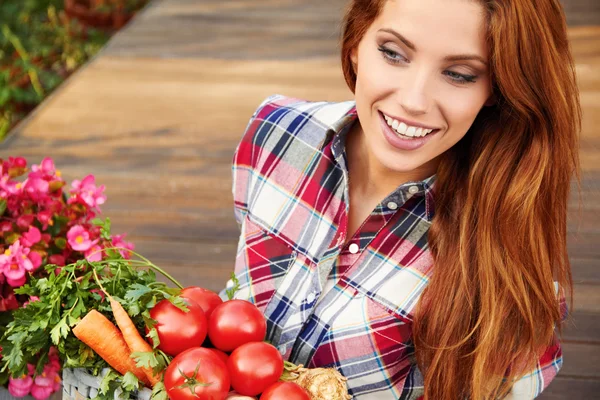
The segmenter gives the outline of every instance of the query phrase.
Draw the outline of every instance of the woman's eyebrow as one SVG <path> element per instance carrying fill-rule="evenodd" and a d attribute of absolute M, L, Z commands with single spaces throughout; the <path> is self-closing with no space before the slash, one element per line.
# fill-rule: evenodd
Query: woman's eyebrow
<path fill-rule="evenodd" d="M 454 61 L 473 60 L 478 61 L 482 63 L 487 66 L 488 64 L 484 57 L 474 54 L 461 54 L 457 55 L 451 55 L 444 58 L 445 61 Z M 417 50 L 415 45 L 405 37 L 398 32 L 392 29 L 388 28 L 383 28 L 378 31 L 381 32 L 386 32 L 391 34 L 395 36 L 410 49 L 416 52 Z"/>
<path fill-rule="evenodd" d="M 395 36 L 409 48 L 414 51 L 417 51 L 416 46 L 402 35 L 396 31 L 392 29 L 388 28 L 383 28 L 378 31 L 382 32 L 386 32 L 391 34 Z"/>
<path fill-rule="evenodd" d="M 473 60 L 478 61 L 487 66 L 488 64 L 486 60 L 482 57 L 478 55 L 472 54 L 458 54 L 460 55 L 455 55 L 447 56 L 443 59 L 446 61 L 454 61 Z"/>

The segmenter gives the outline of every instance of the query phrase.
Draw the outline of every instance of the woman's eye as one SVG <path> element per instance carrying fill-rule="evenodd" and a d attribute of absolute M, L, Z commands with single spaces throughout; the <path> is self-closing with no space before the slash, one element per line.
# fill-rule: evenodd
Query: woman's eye
<path fill-rule="evenodd" d="M 475 80 L 476 76 L 472 75 L 465 75 L 450 71 L 445 71 L 445 74 L 450 77 L 451 80 L 456 83 L 461 84 L 465 84 L 475 82 Z"/>
<path fill-rule="evenodd" d="M 408 59 L 403 56 L 395 51 L 387 48 L 383 46 L 379 46 L 378 49 L 382 54 L 385 59 L 389 62 L 393 64 L 398 64 L 402 62 L 409 63 Z M 444 71 L 444 74 L 451 79 L 453 83 L 462 84 L 466 84 L 475 82 L 476 75 L 461 74 L 451 71 Z"/>
<path fill-rule="evenodd" d="M 408 62 L 408 60 L 404 57 L 398 53 L 394 51 L 383 46 L 380 46 L 378 49 L 383 55 L 384 58 L 390 62 L 396 64 L 402 62 Z"/>

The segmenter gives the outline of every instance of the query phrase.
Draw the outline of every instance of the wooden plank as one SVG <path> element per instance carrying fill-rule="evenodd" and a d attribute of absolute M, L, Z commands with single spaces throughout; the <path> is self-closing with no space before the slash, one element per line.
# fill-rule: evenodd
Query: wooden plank
<path fill-rule="evenodd" d="M 183 57 L 233 59 L 304 59 L 314 57 L 330 57 L 335 55 L 337 50 L 338 28 L 346 1 L 327 1 L 311 0 L 301 1 L 281 0 L 257 1 L 253 0 L 221 1 L 197 1 L 171 0 L 168 7 L 152 7 L 138 17 L 138 21 L 130 26 L 125 33 L 114 38 L 107 48 L 107 55 L 123 57 L 138 57 L 179 58 Z M 260 43 L 260 45 L 249 45 L 249 43 Z"/>
<path fill-rule="evenodd" d="M 597 285 L 600 284 L 600 275 L 598 272 L 598 259 L 593 257 L 589 258 L 583 258 L 576 256 L 571 256 L 570 258 L 573 277 L 574 283 L 584 283 L 593 284 Z"/>
<path fill-rule="evenodd" d="M 563 340 L 574 342 L 585 342 L 589 344 L 600 345 L 600 313 L 596 312 L 590 312 L 575 310 L 566 322 L 563 328 Z"/>
<path fill-rule="evenodd" d="M 574 377 L 591 378 L 600 380 L 600 345 L 590 344 L 571 343 L 567 342 L 562 344 L 563 356 L 563 366 L 560 373 L 564 377 L 570 376 Z"/>
<path fill-rule="evenodd" d="M 574 300 L 574 308 L 575 310 L 593 313 L 600 313 L 600 286 L 591 284 L 574 284 L 574 289 L 575 293 Z"/>
<path fill-rule="evenodd" d="M 20 140 L 6 143 L 16 150 L 39 152 L 58 151 L 65 148 L 83 158 L 90 154 L 118 159 L 138 154 L 143 158 L 147 147 L 162 147 L 166 154 L 193 156 L 202 151 L 198 144 L 211 143 L 224 151 L 224 142 L 229 146 L 240 138 L 251 115 L 260 102 L 269 95 L 280 92 L 290 96 L 331 101 L 347 100 L 351 96 L 339 71 L 338 59 L 290 61 L 238 61 L 234 63 L 224 60 L 144 60 L 101 57 L 62 87 L 60 96 L 55 97 L 25 126 L 18 126 L 15 132 Z"/>
<path fill-rule="evenodd" d="M 563 6 L 566 14 L 569 25 L 592 25 L 600 23 L 600 2 L 593 0 L 560 0 Z"/>
<path fill-rule="evenodd" d="M 571 377 L 566 377 L 562 376 L 562 372 L 559 372 L 559 375 L 551 382 L 549 387 L 537 398 L 541 400 L 563 400 L 567 399 L 571 400 L 590 399 L 595 398 L 596 394 L 600 393 L 600 379 L 586 379 Z"/>
<path fill-rule="evenodd" d="M 600 234 L 596 233 L 585 233 L 579 232 L 568 236 L 567 240 L 568 252 L 570 255 L 579 257 L 600 259 L 600 246 L 597 245 L 600 243 Z"/>

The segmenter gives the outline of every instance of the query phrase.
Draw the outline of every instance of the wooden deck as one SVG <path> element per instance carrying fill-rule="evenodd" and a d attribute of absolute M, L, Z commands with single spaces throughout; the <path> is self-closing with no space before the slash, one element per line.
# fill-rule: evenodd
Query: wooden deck
<path fill-rule="evenodd" d="M 168 270 L 185 285 L 200 285 L 219 291 L 232 271 L 238 233 L 233 214 L 230 165 L 233 151 L 254 108 L 266 96 L 275 93 L 320 100 L 337 101 L 352 98 L 342 78 L 337 55 L 338 28 L 345 1 L 263 0 L 156 0 L 110 43 L 105 50 L 74 76 L 13 131 L 0 150 L 0 156 L 21 155 L 36 163 L 50 154 L 68 180 L 94 172 L 99 182 L 107 185 L 108 200 L 103 213 L 114 221 L 114 233 L 127 232 L 139 251 Z M 597 0 L 563 0 L 571 27 L 570 36 L 577 64 L 584 115 L 581 155 L 583 166 L 583 209 L 578 216 L 576 197 L 572 202 L 569 224 L 569 247 L 576 284 L 574 321 L 565 332 L 563 369 L 541 399 L 590 399 L 600 397 L 600 190 L 600 82 L 600 5 Z"/>

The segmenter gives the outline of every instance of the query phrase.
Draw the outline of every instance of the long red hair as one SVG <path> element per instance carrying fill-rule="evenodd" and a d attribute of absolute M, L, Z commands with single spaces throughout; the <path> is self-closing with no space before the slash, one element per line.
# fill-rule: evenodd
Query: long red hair
<path fill-rule="evenodd" d="M 482 109 L 464 138 L 441 156 L 435 187 L 435 215 L 427 239 L 436 267 L 415 311 L 413 335 L 418 365 L 424 376 L 425 400 L 485 399 L 502 397 L 509 392 L 514 381 L 535 367 L 541 352 L 555 340 L 555 325 L 561 335 L 561 315 L 554 284 L 555 280 L 572 305 L 573 286 L 567 250 L 567 210 L 571 180 L 574 175 L 580 192 L 579 138 L 581 115 L 574 65 L 567 38 L 565 17 L 559 0 L 479 0 L 486 12 L 487 38 L 490 51 L 490 71 L 497 104 Z M 342 27 L 341 61 L 346 82 L 354 93 L 357 78 L 349 56 L 381 11 L 386 0 L 352 0 L 349 5 Z"/>

